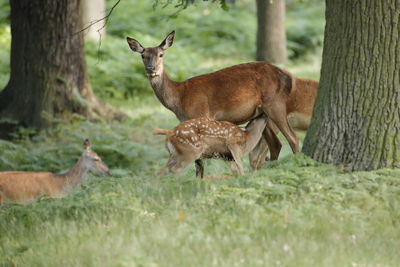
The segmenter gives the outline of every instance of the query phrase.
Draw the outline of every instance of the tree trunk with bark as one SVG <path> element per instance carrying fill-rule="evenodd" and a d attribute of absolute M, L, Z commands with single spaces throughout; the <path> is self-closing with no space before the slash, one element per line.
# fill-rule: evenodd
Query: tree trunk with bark
<path fill-rule="evenodd" d="M 381 1 L 369 0 L 357 1 L 345 0 L 343 1 L 326 1 L 326 24 L 323 57 L 320 86 L 311 124 L 304 142 L 303 152 L 318 161 L 338 165 L 344 165 L 347 170 L 369 170 L 387 167 L 400 167 L 400 52 L 400 1 Z"/>
<path fill-rule="evenodd" d="M 103 105 L 93 94 L 87 73 L 82 34 L 76 34 L 81 30 L 80 0 L 43 0 L 17 1 L 11 0 L 10 4 L 11 8 L 11 32 L 12 36 L 11 49 L 11 68 L 10 79 L 6 87 L 0 94 L 0 135 L 5 138 L 15 125 L 40 129 L 47 127 L 56 119 L 69 120 L 75 112 L 91 118 L 98 116 L 108 116 L 110 112 L 110 107 Z"/>
<path fill-rule="evenodd" d="M 256 61 L 266 61 L 272 63 L 285 63 L 287 60 L 286 35 L 285 24 L 285 0 L 256 0 L 257 4 L 257 42 Z"/>

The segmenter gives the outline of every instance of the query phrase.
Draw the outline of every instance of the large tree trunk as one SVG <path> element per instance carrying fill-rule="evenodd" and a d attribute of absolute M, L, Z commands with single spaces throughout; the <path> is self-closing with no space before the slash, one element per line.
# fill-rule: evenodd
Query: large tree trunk
<path fill-rule="evenodd" d="M 343 1 L 326 1 L 326 25 L 320 86 L 311 124 L 304 143 L 303 152 L 321 162 L 343 165 L 349 170 L 368 170 L 387 167 L 400 167 L 400 24 L 400 2 L 385 0 L 381 1 L 371 0 L 355 1 L 345 0 Z"/>
<path fill-rule="evenodd" d="M 11 71 L 9 83 L 0 95 L 0 133 L 4 138 L 10 130 L 10 125 L 18 125 L 31 127 L 39 129 L 49 126 L 54 119 L 70 119 L 73 113 L 77 113 L 92 117 L 96 115 L 107 115 L 109 108 L 101 105 L 92 92 L 87 74 L 82 35 L 77 33 L 81 28 L 80 6 L 79 0 L 32 0 L 28 1 L 16 0 L 11 0 L 11 32 L 12 36 L 11 49 Z"/>
<path fill-rule="evenodd" d="M 105 34 L 105 20 L 102 20 L 94 24 L 93 23 L 105 17 L 105 6 L 106 8 L 105 0 L 81 0 L 82 22 L 84 28 L 91 26 L 83 32 L 86 40 L 91 40 L 99 42 L 103 38 Z"/>
<path fill-rule="evenodd" d="M 257 31 L 257 43 L 256 60 L 261 61 L 266 61 L 272 63 L 285 63 L 287 60 L 286 35 L 285 26 L 285 0 L 257 0 L 257 22 L 258 26 Z"/>

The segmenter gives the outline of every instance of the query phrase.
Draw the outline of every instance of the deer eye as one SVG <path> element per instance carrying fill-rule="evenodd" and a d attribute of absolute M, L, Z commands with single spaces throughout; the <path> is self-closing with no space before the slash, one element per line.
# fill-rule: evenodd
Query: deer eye
<path fill-rule="evenodd" d="M 159 57 L 163 57 L 163 54 L 159 54 Z"/>

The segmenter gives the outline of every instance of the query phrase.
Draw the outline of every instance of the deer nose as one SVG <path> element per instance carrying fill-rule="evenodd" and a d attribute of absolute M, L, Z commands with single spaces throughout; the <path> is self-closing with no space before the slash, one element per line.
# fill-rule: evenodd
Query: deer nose
<path fill-rule="evenodd" d="M 150 72 L 151 70 L 151 72 L 155 70 L 155 67 L 153 66 L 147 66 L 146 69 L 146 71 Z"/>

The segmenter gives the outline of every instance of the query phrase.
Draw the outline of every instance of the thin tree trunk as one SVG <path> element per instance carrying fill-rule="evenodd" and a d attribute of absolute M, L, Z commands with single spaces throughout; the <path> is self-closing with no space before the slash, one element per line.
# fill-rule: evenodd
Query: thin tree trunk
<path fill-rule="evenodd" d="M 83 27 L 87 27 L 96 21 L 105 17 L 105 0 L 81 0 L 82 22 Z M 83 32 L 86 40 L 100 41 L 100 39 L 104 37 L 105 33 L 105 19 L 91 26 Z"/>
<path fill-rule="evenodd" d="M 321 162 L 343 165 L 349 170 L 369 170 L 387 167 L 400 167 L 400 29 L 400 1 L 391 1 L 387 0 L 379 1 L 373 0 L 353 1 L 349 0 L 339 1 L 330 1 L 326 0 L 326 25 L 320 86 L 311 124 L 304 143 L 303 152 Z"/>
<path fill-rule="evenodd" d="M 285 26 L 285 0 L 257 0 L 257 22 L 258 26 L 257 31 L 257 43 L 256 60 L 261 61 L 266 61 L 272 63 L 285 63 L 287 60 L 286 35 Z"/>
<path fill-rule="evenodd" d="M 94 95 L 91 88 L 86 70 L 86 65 L 82 35 L 76 33 L 81 29 L 79 0 L 32 0 L 28 1 L 16 0 L 10 0 L 11 12 L 11 32 L 12 36 L 11 49 L 11 70 L 10 79 L 6 87 L 0 94 L 0 135 L 5 138 L 12 129 L 11 125 L 25 126 L 39 129 L 47 127 L 56 119 L 69 120 L 74 112 L 93 118 L 97 115 L 109 115 L 109 107 L 103 106 Z"/>

